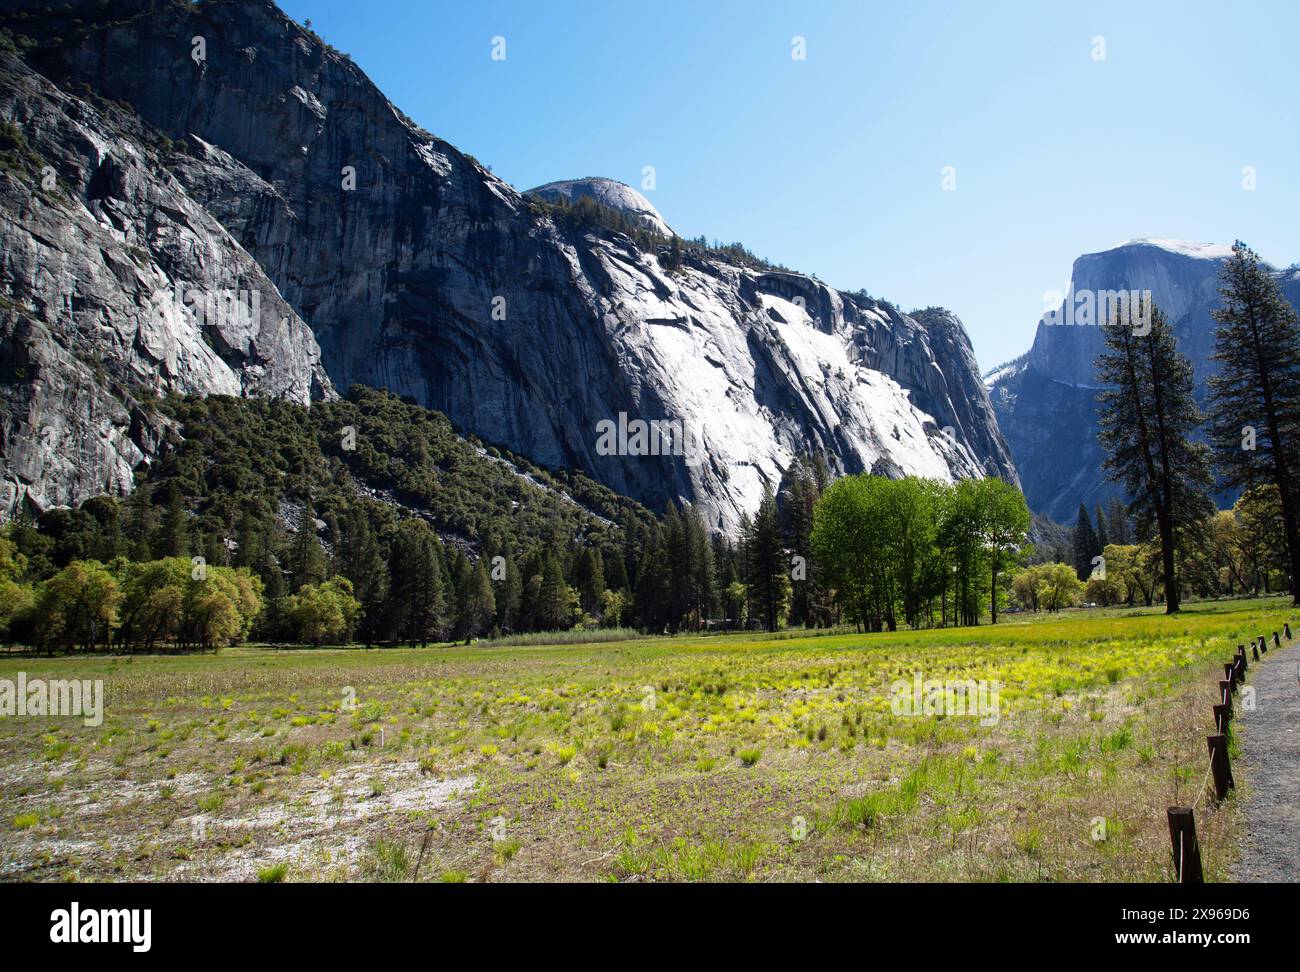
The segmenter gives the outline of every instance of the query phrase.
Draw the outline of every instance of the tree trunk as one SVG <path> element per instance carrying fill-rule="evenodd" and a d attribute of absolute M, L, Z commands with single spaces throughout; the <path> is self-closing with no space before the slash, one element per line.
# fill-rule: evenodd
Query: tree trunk
<path fill-rule="evenodd" d="M 1180 595 L 1176 573 L 1174 545 L 1174 532 L 1172 520 L 1167 513 L 1159 521 L 1162 551 L 1162 571 L 1165 583 L 1166 601 L 1166 614 L 1174 614 L 1180 610 Z"/>
<path fill-rule="evenodd" d="M 995 625 L 997 622 L 997 582 L 998 572 L 995 558 L 991 571 L 991 623 Z"/>

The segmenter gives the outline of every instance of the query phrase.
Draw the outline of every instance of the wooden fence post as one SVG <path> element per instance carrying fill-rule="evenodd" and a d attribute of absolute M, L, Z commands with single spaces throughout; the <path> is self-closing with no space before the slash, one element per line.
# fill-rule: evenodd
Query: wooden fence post
<path fill-rule="evenodd" d="M 1267 645 L 1265 640 L 1263 636 L 1259 636 L 1258 641 L 1259 647 L 1262 654 L 1267 652 Z"/>
<path fill-rule="evenodd" d="M 1200 852 L 1196 835 L 1193 809 L 1189 807 L 1169 807 L 1167 813 L 1175 871 L 1179 883 L 1204 883 Z"/>
<path fill-rule="evenodd" d="M 1223 667 L 1225 673 L 1224 677 L 1235 690 L 1237 678 L 1236 663 L 1232 663 L 1225 663 Z"/>
<path fill-rule="evenodd" d="M 1290 627 L 1289 622 L 1284 622 L 1284 630 L 1285 636 L 1287 640 L 1292 640 L 1292 633 Z"/>
<path fill-rule="evenodd" d="M 1276 648 L 1280 648 L 1280 639 L 1279 634 L 1276 630 L 1273 634 L 1273 646 Z"/>
<path fill-rule="evenodd" d="M 1216 732 L 1220 734 L 1226 733 L 1229 724 L 1231 720 L 1231 713 L 1229 707 L 1223 704 L 1213 705 L 1213 709 L 1215 720 Z"/>
<path fill-rule="evenodd" d="M 1229 720 L 1233 714 L 1233 709 L 1231 701 L 1232 693 L 1231 694 L 1232 683 L 1228 681 L 1220 681 L 1219 684 L 1221 695 L 1222 703 L 1225 707 Z"/>
<path fill-rule="evenodd" d="M 1235 784 L 1232 777 L 1227 750 L 1227 738 L 1225 734 L 1207 735 L 1207 744 L 1210 755 L 1210 767 L 1215 789 L 1216 799 L 1222 800 L 1230 789 L 1234 788 Z"/>
<path fill-rule="evenodd" d="M 1244 649 L 1240 649 L 1236 658 L 1241 670 L 1241 680 L 1244 681 L 1248 668 L 1247 658 Z"/>

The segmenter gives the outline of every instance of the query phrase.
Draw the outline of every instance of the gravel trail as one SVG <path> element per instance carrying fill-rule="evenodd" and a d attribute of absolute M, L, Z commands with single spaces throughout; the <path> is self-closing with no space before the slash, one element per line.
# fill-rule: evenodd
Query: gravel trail
<path fill-rule="evenodd" d="M 1245 805 L 1246 824 L 1241 858 L 1231 871 L 1233 879 L 1240 882 L 1300 882 L 1300 655 L 1300 641 L 1283 642 L 1282 649 L 1273 649 L 1269 632 L 1270 651 L 1249 669 L 1247 685 L 1255 687 L 1255 711 L 1239 711 L 1237 727 L 1242 734 L 1241 772 L 1250 783 L 1250 795 Z M 1300 635 L 1293 623 L 1293 634 Z"/>

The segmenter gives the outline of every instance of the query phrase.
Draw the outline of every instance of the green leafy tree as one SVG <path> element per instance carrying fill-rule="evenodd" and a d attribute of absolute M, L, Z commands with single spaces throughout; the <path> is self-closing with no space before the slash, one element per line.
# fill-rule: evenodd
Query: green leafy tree
<path fill-rule="evenodd" d="M 1020 490 L 1000 479 L 991 477 L 975 481 L 974 489 L 982 522 L 982 531 L 990 577 L 990 594 L 991 622 L 996 624 L 1001 579 L 1020 561 L 1026 551 L 1031 516 Z"/>
<path fill-rule="evenodd" d="M 984 576 L 992 575 L 984 535 L 983 499 L 977 480 L 962 480 L 955 484 L 948 497 L 939 533 L 939 543 L 944 552 L 950 570 L 955 620 L 962 625 L 978 625 L 983 607 Z"/>
<path fill-rule="evenodd" d="M 307 584 L 289 599 L 288 614 L 299 639 L 317 646 L 325 642 L 347 641 L 361 612 L 361 604 L 353 595 L 353 584 L 344 576 L 335 576 L 319 584 Z"/>
<path fill-rule="evenodd" d="M 1066 607 L 1078 604 L 1086 587 L 1079 579 L 1076 570 L 1070 565 L 1057 563 L 1044 566 L 1039 582 L 1038 593 L 1038 600 L 1044 609 L 1050 612 L 1056 612 Z"/>
<path fill-rule="evenodd" d="M 102 643 L 108 642 L 118 618 L 117 610 L 122 598 L 119 585 L 105 565 L 95 561 L 74 561 L 40 585 L 34 610 L 37 642 L 52 654 L 59 647 L 79 648 L 92 652 Z"/>
<path fill-rule="evenodd" d="M 34 604 L 34 596 L 30 585 L 22 581 L 27 569 L 27 558 L 18 551 L 16 543 L 0 533 L 0 640 L 9 639 L 11 628 L 15 622 L 20 622 L 28 616 Z"/>

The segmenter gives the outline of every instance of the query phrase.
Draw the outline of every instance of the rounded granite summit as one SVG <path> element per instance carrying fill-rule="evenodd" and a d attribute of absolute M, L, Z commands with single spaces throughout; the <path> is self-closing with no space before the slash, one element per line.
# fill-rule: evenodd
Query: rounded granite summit
<path fill-rule="evenodd" d="M 670 227 L 646 197 L 628 185 L 611 179 L 600 177 L 587 177 L 580 179 L 556 181 L 528 190 L 525 195 L 553 203 L 560 202 L 571 204 L 580 198 L 590 198 L 601 205 L 634 217 L 652 231 L 667 237 L 674 235 Z"/>

